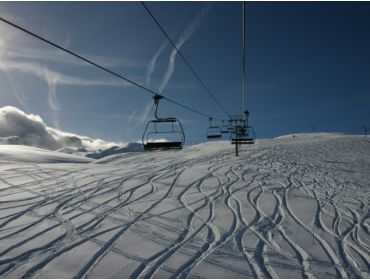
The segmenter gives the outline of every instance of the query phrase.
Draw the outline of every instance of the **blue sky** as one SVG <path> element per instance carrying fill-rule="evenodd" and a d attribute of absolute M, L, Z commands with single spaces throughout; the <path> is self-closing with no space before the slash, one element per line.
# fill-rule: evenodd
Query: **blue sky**
<path fill-rule="evenodd" d="M 289 133 L 312 131 L 312 125 L 319 131 L 333 131 L 357 134 L 361 133 L 361 125 L 370 125 L 370 2 L 329 2 L 247 2 L 247 75 L 246 104 L 251 113 L 250 122 L 254 127 L 258 137 L 263 138 Z M 138 141 L 153 112 L 152 99 L 146 93 L 47 45 L 0 22 L 0 106 L 13 105 L 29 113 L 39 114 L 48 125 L 66 131 L 117 142 Z M 216 104 L 211 100 L 189 70 L 175 53 L 155 24 L 138 2 L 0 2 L 0 15 L 49 39 L 89 58 L 151 89 L 205 113 L 220 118 L 226 117 Z M 149 2 L 146 3 L 176 43 L 182 43 L 181 51 L 214 95 L 230 114 L 241 114 L 241 2 Z M 208 120 L 164 101 L 160 108 L 160 115 L 175 116 L 182 120 L 189 144 L 204 142 Z"/>

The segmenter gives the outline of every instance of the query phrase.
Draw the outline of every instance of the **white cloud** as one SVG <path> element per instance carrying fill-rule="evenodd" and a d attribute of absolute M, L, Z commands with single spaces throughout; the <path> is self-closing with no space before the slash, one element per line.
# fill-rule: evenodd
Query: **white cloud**
<path fill-rule="evenodd" d="M 10 106 L 0 107 L 0 144 L 8 144 L 27 145 L 52 150 L 66 148 L 90 150 L 105 149 L 113 146 L 122 145 L 122 143 L 118 144 L 117 143 L 107 142 L 100 139 L 93 139 L 86 136 L 81 136 L 76 134 L 68 133 L 49 127 L 44 123 L 40 116 L 32 114 L 27 114 L 17 108 Z"/>

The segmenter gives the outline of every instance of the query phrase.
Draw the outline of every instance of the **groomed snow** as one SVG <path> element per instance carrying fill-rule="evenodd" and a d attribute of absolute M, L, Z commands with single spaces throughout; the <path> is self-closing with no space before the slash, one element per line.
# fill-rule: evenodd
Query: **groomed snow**
<path fill-rule="evenodd" d="M 181 151 L 124 153 L 111 155 L 89 163 L 69 163 L 57 164 L 40 160 L 57 154 L 46 155 L 44 150 L 24 148 L 24 158 L 34 158 L 33 162 L 21 161 L 23 155 L 17 154 L 18 162 L 9 155 L 0 157 L 0 277 L 5 278 L 173 278 L 354 278 L 369 278 L 370 258 L 370 190 L 370 138 L 329 134 L 315 135 L 259 140 L 255 145 L 243 146 L 239 157 L 235 157 L 233 147 L 227 142 L 214 142 L 188 147 Z"/>

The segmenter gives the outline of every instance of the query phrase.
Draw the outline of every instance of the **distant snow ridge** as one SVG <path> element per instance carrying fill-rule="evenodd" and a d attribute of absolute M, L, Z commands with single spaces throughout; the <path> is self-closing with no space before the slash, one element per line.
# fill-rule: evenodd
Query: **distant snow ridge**
<path fill-rule="evenodd" d="M 331 132 L 317 132 L 315 133 L 297 133 L 284 135 L 276 137 L 276 139 L 280 139 L 295 138 L 326 138 L 336 136 L 343 136 L 346 134 L 339 132 L 335 132 L 337 133 Z"/>
<path fill-rule="evenodd" d="M 77 152 L 85 152 L 93 150 L 99 150 L 110 148 L 117 145 L 116 143 L 108 142 L 98 139 L 94 139 L 84 136 L 63 132 L 49 127 L 45 124 L 40 116 L 32 114 L 27 114 L 15 107 L 10 106 L 0 107 L 0 144 L 21 145 L 32 146 L 52 150 L 58 150 L 62 152 L 74 153 Z"/>
<path fill-rule="evenodd" d="M 116 154 L 132 152 L 141 152 L 143 151 L 143 147 L 141 143 L 129 143 L 122 147 L 116 146 L 115 146 L 102 150 L 101 150 L 94 152 L 86 153 L 85 156 L 90 158 L 97 159 L 98 159 Z"/>

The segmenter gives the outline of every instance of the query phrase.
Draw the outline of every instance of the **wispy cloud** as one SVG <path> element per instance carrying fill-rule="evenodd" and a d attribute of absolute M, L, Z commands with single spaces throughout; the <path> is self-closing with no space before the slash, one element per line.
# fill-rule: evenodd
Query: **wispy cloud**
<path fill-rule="evenodd" d="M 44 66 L 43 73 L 44 71 L 43 75 L 39 75 L 39 76 L 44 77 L 48 85 L 49 91 L 48 98 L 49 104 L 52 109 L 56 111 L 60 110 L 59 109 L 58 103 L 56 99 L 56 87 L 58 83 L 59 78 L 59 75 L 54 75 L 56 74 L 48 70 L 47 66 Z"/>
<path fill-rule="evenodd" d="M 58 84 L 59 80 L 59 75 L 55 75 L 53 72 L 49 71 L 46 65 L 44 65 L 44 76 L 46 81 L 48 85 L 48 101 L 49 105 L 53 110 L 53 112 L 52 117 L 54 125 L 58 130 L 59 128 L 59 118 L 58 116 L 59 106 L 56 93 L 56 88 Z"/>
<path fill-rule="evenodd" d="M 141 115 L 140 116 L 140 123 L 142 123 L 147 120 L 148 117 L 152 107 L 153 107 L 153 103 L 151 102 L 149 102 L 144 108 L 144 109 Z"/>
<path fill-rule="evenodd" d="M 138 110 L 136 109 L 128 116 L 127 121 L 128 123 L 132 123 L 133 121 L 141 125 L 143 123 L 148 119 L 150 113 L 152 108 L 153 108 L 153 102 L 151 101 L 152 102 L 148 102 L 143 109 Z"/>
<path fill-rule="evenodd" d="M 19 93 L 17 89 L 14 81 L 11 75 L 5 70 L 7 69 L 2 69 L 0 66 L 0 70 L 2 70 L 8 79 L 10 83 L 12 91 L 15 97 L 22 107 L 22 109 L 28 110 L 27 106 L 23 99 L 23 98 L 20 93 Z"/>
<path fill-rule="evenodd" d="M 119 80 L 114 78 L 110 79 L 95 79 L 81 78 L 68 75 L 48 69 L 44 64 L 33 62 L 20 62 L 6 61 L 2 60 L 0 63 L 0 68 L 5 69 L 9 71 L 14 71 L 32 74 L 44 80 L 49 84 L 73 85 L 78 86 L 99 86 L 97 85 L 106 86 L 124 86 L 128 84 Z"/>
<path fill-rule="evenodd" d="M 201 11 L 197 16 L 186 29 L 182 34 L 176 44 L 177 48 L 180 50 L 181 48 L 188 40 L 194 33 L 207 17 L 211 9 L 211 4 L 207 4 Z M 170 57 L 166 72 L 165 73 L 164 77 L 159 87 L 159 92 L 162 92 L 164 90 L 173 74 L 175 69 L 175 61 L 177 56 L 177 52 L 176 49 L 173 49 L 170 55 Z"/>
<path fill-rule="evenodd" d="M 9 81 L 14 96 L 21 106 L 28 112 L 27 103 L 24 97 L 17 89 L 14 80 L 18 73 L 23 73 L 35 76 L 47 84 L 48 88 L 47 95 L 48 104 L 53 112 L 54 118 L 54 125 L 57 126 L 57 114 L 59 107 L 57 96 L 57 89 L 59 85 L 76 86 L 116 86 L 114 87 L 128 86 L 128 84 L 115 78 L 100 79 L 72 76 L 60 71 L 56 71 L 56 66 L 61 67 L 61 66 L 74 67 L 85 67 L 90 65 L 57 49 L 46 47 L 41 45 L 36 47 L 29 43 L 29 38 L 18 32 L 15 32 L 5 25 L 0 25 L 0 68 L 5 74 Z M 93 55 L 81 54 L 93 61 L 106 67 L 141 67 L 138 62 Z M 8 19 L 21 25 L 25 25 L 22 19 L 16 18 L 9 14 L 5 14 L 1 11 L 0 15 Z M 67 34 L 63 44 L 64 47 L 70 47 L 72 40 L 71 34 Z"/>
<path fill-rule="evenodd" d="M 90 67 L 90 64 L 82 61 L 72 56 L 67 54 L 60 50 L 54 49 L 48 49 L 42 48 L 38 49 L 21 46 L 16 46 L 9 49 L 5 49 L 3 54 L 10 59 L 25 59 L 38 61 L 42 60 L 45 61 L 56 62 L 65 64 L 70 65 L 74 65 L 84 67 Z M 144 66 L 140 63 L 120 58 L 111 58 L 103 56 L 87 54 L 81 53 L 81 55 L 105 67 L 116 67 L 135 68 Z M 67 38 L 66 45 L 71 43 L 67 40 L 72 40 Z"/>
<path fill-rule="evenodd" d="M 55 48 L 40 45 L 39 47 L 31 47 L 28 40 L 29 38 L 24 36 L 21 32 L 14 30 L 15 29 L 2 23 L 0 26 L 0 44 L 2 55 L 10 59 L 26 59 L 40 61 L 40 60 L 45 61 L 56 62 L 71 65 L 86 66 L 90 67 L 90 65 L 62 51 Z M 93 61 L 106 67 L 118 67 L 133 68 L 144 67 L 144 63 L 135 60 L 119 57 L 110 57 L 81 52 L 79 54 Z M 12 22 L 14 22 L 22 26 L 27 26 L 27 23 L 21 18 L 19 18 L 11 14 L 0 11 L 0 16 Z M 72 42 L 72 37 L 71 33 L 67 33 L 62 46 L 66 48 L 71 48 Z"/>
<path fill-rule="evenodd" d="M 0 59 L 0 67 L 6 74 L 11 82 L 14 95 L 23 107 L 27 108 L 23 99 L 15 88 L 11 73 L 16 72 L 20 72 L 36 76 L 45 82 L 48 86 L 47 97 L 48 103 L 53 112 L 53 123 L 56 128 L 58 128 L 58 112 L 60 108 L 57 97 L 57 88 L 59 85 L 76 86 L 114 86 L 118 87 L 127 86 L 128 84 L 115 78 L 109 79 L 91 79 L 75 77 L 51 70 L 44 64 L 33 62 L 17 62 L 5 61 Z"/>
<path fill-rule="evenodd" d="M 156 66 L 157 60 L 159 56 L 162 52 L 168 45 L 169 44 L 168 41 L 165 41 L 157 51 L 154 55 L 150 61 L 147 69 L 146 82 L 147 87 L 150 87 L 151 79 L 152 76 L 155 68 Z"/>
<path fill-rule="evenodd" d="M 161 55 L 166 48 L 166 47 L 170 45 L 169 41 L 166 38 L 163 43 L 162 43 L 160 47 L 154 54 L 147 67 L 146 83 L 147 87 L 150 87 L 152 77 L 156 68 L 159 56 Z M 189 7 L 188 9 L 186 9 L 182 16 L 177 22 L 177 27 L 176 25 L 174 32 L 173 30 L 173 34 L 177 34 L 178 33 L 183 29 L 182 27 L 186 21 L 189 16 L 190 11 Z"/>
<path fill-rule="evenodd" d="M 1 66 L 1 61 L 6 57 L 6 53 L 8 49 L 9 43 L 7 43 L 11 41 L 14 39 L 15 35 L 11 33 L 5 32 L 4 26 L 0 26 L 0 35 L 1 33 L 0 40 L 0 68 L 3 72 L 7 78 L 11 86 L 12 92 L 15 98 L 23 108 L 24 109 L 28 110 L 25 102 L 21 95 L 18 91 L 16 87 L 15 83 L 11 75 L 7 69 L 2 67 Z M 3 16 L 5 15 L 7 19 L 8 18 L 12 20 L 12 21 L 19 22 L 19 19 L 11 16 L 2 12 L 0 15 Z"/>

